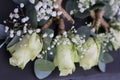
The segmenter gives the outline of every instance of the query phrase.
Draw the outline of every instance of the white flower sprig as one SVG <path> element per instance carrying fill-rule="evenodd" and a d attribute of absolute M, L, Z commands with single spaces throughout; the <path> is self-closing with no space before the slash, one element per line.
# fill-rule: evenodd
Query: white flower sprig
<path fill-rule="evenodd" d="M 58 16 L 62 14 L 62 12 L 60 11 L 55 11 L 55 8 L 56 10 L 59 6 L 56 4 L 55 4 L 53 0 L 41 0 L 36 3 L 36 5 L 35 3 L 35 0 L 29 0 L 30 2 L 30 3 L 35 4 L 35 5 L 35 8 L 37 12 L 37 20 L 38 22 L 42 20 L 48 20 L 52 15 L 52 17 L 56 17 L 58 14 Z"/>
<path fill-rule="evenodd" d="M 120 0 L 109 0 L 109 5 L 111 6 L 112 10 L 112 15 L 109 17 L 112 18 L 118 13 L 119 16 L 120 14 Z"/>
<path fill-rule="evenodd" d="M 40 33 L 41 29 L 39 28 L 33 29 L 28 22 L 29 21 L 29 17 L 25 15 L 23 11 L 24 5 L 22 2 L 19 6 L 20 7 L 18 7 L 13 10 L 14 11 L 10 13 L 9 16 L 10 19 L 8 20 L 3 21 L 6 26 L 5 28 L 5 32 L 8 33 L 9 33 L 9 37 L 12 38 L 16 35 L 18 36 L 22 36 L 21 35 L 26 33 L 31 34 L 34 32 L 39 33 Z"/>
<path fill-rule="evenodd" d="M 95 4 L 96 2 L 96 0 L 78 0 L 78 7 L 80 12 L 83 13 L 86 9 L 90 8 L 90 6 Z"/>
<path fill-rule="evenodd" d="M 75 9 L 70 11 L 70 13 L 71 15 L 77 12 L 83 13 L 83 12 L 89 8 L 90 8 L 90 6 L 94 5 L 96 2 L 96 0 L 76 0 L 78 5 L 76 6 L 78 6 L 78 10 Z"/>

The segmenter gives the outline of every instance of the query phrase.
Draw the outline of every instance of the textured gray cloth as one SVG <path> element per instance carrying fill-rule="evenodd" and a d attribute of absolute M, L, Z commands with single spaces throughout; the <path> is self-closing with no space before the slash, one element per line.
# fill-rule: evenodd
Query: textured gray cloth
<path fill-rule="evenodd" d="M 59 77 L 59 72 L 57 68 L 52 73 L 48 78 L 44 79 L 45 80 L 120 80 L 120 51 L 116 51 L 118 52 L 110 52 L 113 56 L 115 60 L 111 63 L 107 65 L 107 71 L 104 73 L 100 72 L 98 68 L 96 67 L 95 67 L 90 70 L 84 71 L 81 67 L 80 69 L 79 64 L 76 64 L 76 71 L 71 75 L 64 77 Z M 39 80 L 35 77 L 33 67 L 34 66 L 34 62 L 29 62 L 25 68 L 26 69 L 22 70 L 16 67 L 14 67 L 10 65 L 9 64 L 9 60 L 10 56 L 9 52 L 6 51 L 5 46 L 4 47 L 0 49 L 0 80 Z M 13 0 L 0 0 L 0 22 L 1 24 L 3 20 L 8 18 L 10 12 L 15 8 L 15 4 L 11 1 Z M 75 19 L 76 20 L 76 24 L 75 24 L 78 28 L 81 25 L 83 25 L 87 19 L 83 20 Z M 67 22 L 66 26 L 68 27 L 67 30 L 70 26 L 71 27 L 69 23 L 67 21 L 66 24 Z M 2 42 L 1 40 L 0 43 Z"/>

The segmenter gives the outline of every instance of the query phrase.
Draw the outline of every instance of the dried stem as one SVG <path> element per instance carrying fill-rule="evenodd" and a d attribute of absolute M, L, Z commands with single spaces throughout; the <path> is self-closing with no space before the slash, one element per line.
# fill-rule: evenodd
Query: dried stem
<path fill-rule="evenodd" d="M 62 16 L 68 20 L 69 21 L 73 23 L 74 25 L 75 22 L 73 18 L 62 8 L 62 1 L 64 0 L 56 0 L 55 5 L 56 3 L 59 7 L 55 10 L 58 11 L 62 11 Z"/>
<path fill-rule="evenodd" d="M 103 17 L 104 15 L 104 11 L 103 10 L 99 10 L 95 12 L 96 11 L 91 10 L 90 13 L 90 15 L 93 19 L 93 26 L 91 27 L 95 28 L 101 26 L 107 31 L 107 30 L 109 26 L 109 25 L 105 20 Z"/>
<path fill-rule="evenodd" d="M 65 26 L 64 21 L 61 17 L 60 19 L 58 19 L 59 24 L 58 25 L 58 34 L 62 34 L 65 30 Z"/>
<path fill-rule="evenodd" d="M 50 19 L 43 25 L 42 29 L 45 29 L 49 27 L 52 23 L 52 19 Z"/>

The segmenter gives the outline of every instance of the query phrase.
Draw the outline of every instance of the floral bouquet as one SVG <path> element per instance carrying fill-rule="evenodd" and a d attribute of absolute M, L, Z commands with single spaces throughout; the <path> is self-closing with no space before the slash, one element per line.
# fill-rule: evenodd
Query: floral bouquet
<path fill-rule="evenodd" d="M 118 0 L 67 0 L 65 5 L 65 9 L 63 8 L 62 3 L 65 0 L 12 0 L 19 5 L 9 14 L 9 19 L 3 21 L 3 24 L 0 24 L 0 39 L 6 40 L 0 45 L 0 47 L 1 47 L 6 44 L 7 44 L 6 48 L 9 52 L 11 56 L 9 60 L 10 65 L 20 67 L 18 68 L 24 69 L 28 62 L 31 61 L 35 61 L 34 67 L 34 71 L 37 78 L 42 79 L 43 79 L 50 75 L 55 68 L 56 67 L 58 67 L 60 72 L 60 76 L 66 76 L 73 73 L 76 69 L 75 67 L 75 63 L 79 63 L 80 67 L 81 67 L 85 70 L 88 70 L 97 65 L 100 70 L 100 71 L 105 72 L 106 70 L 106 64 L 112 62 L 113 60 L 112 56 L 109 53 L 109 51 L 114 50 L 118 50 L 120 47 L 120 18 L 119 20 L 120 12 L 119 8 L 120 6 L 120 1 Z M 77 29 L 76 26 L 73 26 L 68 30 L 65 30 L 65 25 L 64 21 L 65 19 L 70 22 L 74 25 L 76 23 L 75 22 L 74 18 L 83 19 L 88 17 L 92 19 L 89 24 L 86 21 L 86 25 L 80 26 Z M 55 28 L 51 27 L 53 23 L 57 26 Z M 100 30 L 103 29 L 102 31 Z"/>

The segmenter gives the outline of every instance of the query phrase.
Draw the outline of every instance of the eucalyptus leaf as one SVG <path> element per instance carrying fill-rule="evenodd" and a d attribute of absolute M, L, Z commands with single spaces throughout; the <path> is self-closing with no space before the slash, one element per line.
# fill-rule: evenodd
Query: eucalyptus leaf
<path fill-rule="evenodd" d="M 43 37 L 43 50 L 45 50 L 49 47 L 50 47 L 51 42 L 53 38 L 49 36 L 55 33 L 54 32 L 52 29 L 44 29 L 41 31 L 42 35 L 42 36 L 47 35 L 46 37 Z"/>
<path fill-rule="evenodd" d="M 89 8 L 91 9 L 89 10 L 93 10 L 100 9 L 104 8 L 105 4 L 102 2 L 98 2 Z"/>
<path fill-rule="evenodd" d="M 89 9 L 85 10 L 82 14 L 81 12 L 78 12 L 74 14 L 74 17 L 83 19 L 89 16 L 90 14 L 90 13 Z"/>
<path fill-rule="evenodd" d="M 103 55 L 103 59 L 101 61 L 105 63 L 109 63 L 113 61 L 113 57 L 109 54 L 108 53 L 104 53 Z"/>
<path fill-rule="evenodd" d="M 49 76 L 55 68 L 54 64 L 52 62 L 45 60 L 41 59 L 37 59 L 35 62 L 34 67 L 34 71 L 37 78 L 42 79 L 43 79 Z"/>
<path fill-rule="evenodd" d="M 112 11 L 112 7 L 110 5 L 106 4 L 107 5 L 103 8 L 105 12 L 104 17 L 109 19 L 113 13 Z"/>
<path fill-rule="evenodd" d="M 8 48 L 12 46 L 18 42 L 20 37 L 16 35 L 8 44 L 7 47 Z"/>
<path fill-rule="evenodd" d="M 37 17 L 37 13 L 33 4 L 28 4 L 26 7 L 26 15 L 31 19 L 29 21 L 31 25 L 31 27 L 36 28 L 38 26 Z"/>
<path fill-rule="evenodd" d="M 7 37 L 7 33 L 5 33 L 5 26 L 1 24 L 0 25 L 0 39 L 5 39 Z"/>
<path fill-rule="evenodd" d="M 89 27 L 85 26 L 81 26 L 81 27 L 77 29 L 77 34 L 81 35 L 85 35 L 86 36 L 86 40 L 90 37 L 91 33 L 91 31 Z"/>
<path fill-rule="evenodd" d="M 51 48 L 51 50 L 48 50 L 47 53 L 47 60 L 51 61 L 55 60 L 54 59 L 55 48 Z"/>
<path fill-rule="evenodd" d="M 106 64 L 100 61 L 98 62 L 98 66 L 101 72 L 105 72 L 106 70 Z"/>
<path fill-rule="evenodd" d="M 70 14 L 70 11 L 73 10 L 78 9 L 78 6 L 76 5 L 78 5 L 76 1 L 77 0 L 67 0 L 65 7 L 66 11 Z"/>
<path fill-rule="evenodd" d="M 22 3 L 27 4 L 29 3 L 29 0 L 14 0 L 12 1 L 18 4 Z"/>
<path fill-rule="evenodd" d="M 47 21 L 48 20 L 43 20 L 45 19 L 42 20 L 39 22 L 38 23 L 39 26 L 43 26 Z"/>

